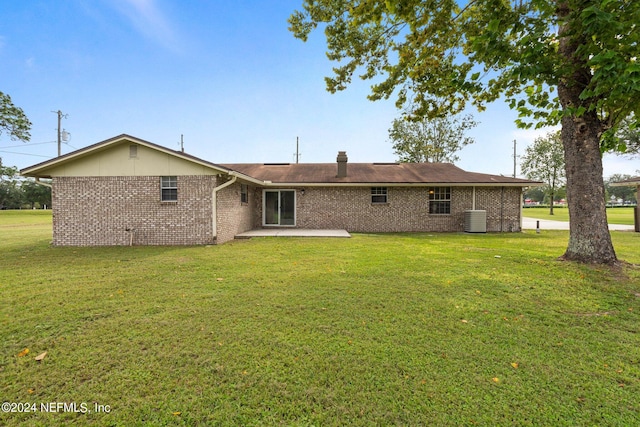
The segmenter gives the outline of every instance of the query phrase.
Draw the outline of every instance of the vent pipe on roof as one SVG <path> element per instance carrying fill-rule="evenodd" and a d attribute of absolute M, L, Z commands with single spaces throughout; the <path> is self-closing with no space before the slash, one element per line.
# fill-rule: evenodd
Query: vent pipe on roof
<path fill-rule="evenodd" d="M 338 152 L 337 161 L 337 178 L 343 178 L 347 176 L 347 164 L 348 158 L 345 151 L 340 151 Z"/>

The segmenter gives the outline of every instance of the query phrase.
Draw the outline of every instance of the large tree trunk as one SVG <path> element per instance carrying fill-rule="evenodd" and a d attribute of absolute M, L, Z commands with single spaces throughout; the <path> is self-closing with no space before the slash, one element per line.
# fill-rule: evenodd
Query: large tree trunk
<path fill-rule="evenodd" d="M 567 250 L 562 258 L 588 263 L 599 263 L 610 264 L 617 261 L 607 223 L 600 140 L 604 127 L 594 110 L 586 112 L 578 117 L 574 114 L 566 115 L 562 118 L 562 129 L 561 134 L 564 150 L 567 187 L 567 196 L 570 218 L 570 236 Z M 564 110 L 587 106 L 580 98 L 580 94 L 589 83 L 592 75 L 585 58 L 581 58 L 577 51 L 582 41 L 579 34 L 568 36 L 571 24 L 570 11 L 566 3 L 560 3 L 558 9 L 559 18 L 561 18 L 559 52 L 565 58 L 572 69 L 571 75 L 561 79 L 558 85 L 558 96 Z"/>
<path fill-rule="evenodd" d="M 565 117 L 562 122 L 562 138 L 565 154 L 565 159 L 567 183 L 567 196 L 570 219 L 570 236 L 567 250 L 563 257 L 568 260 L 572 260 L 590 263 L 614 263 L 616 259 L 607 223 L 604 186 L 602 173 L 602 161 L 599 143 L 600 125 L 597 118 L 588 120 L 588 114 L 577 119 L 572 117 Z"/>

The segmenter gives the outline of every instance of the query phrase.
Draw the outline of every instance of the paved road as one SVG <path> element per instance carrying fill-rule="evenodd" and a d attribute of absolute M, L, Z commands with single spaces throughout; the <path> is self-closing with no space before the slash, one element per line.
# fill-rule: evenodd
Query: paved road
<path fill-rule="evenodd" d="M 569 230 L 569 222 L 562 221 L 546 220 L 540 220 L 533 218 L 523 217 L 523 229 L 536 229 L 536 222 L 539 221 L 541 230 Z M 635 226 L 631 225 L 609 224 L 609 230 L 626 231 L 633 231 Z"/>

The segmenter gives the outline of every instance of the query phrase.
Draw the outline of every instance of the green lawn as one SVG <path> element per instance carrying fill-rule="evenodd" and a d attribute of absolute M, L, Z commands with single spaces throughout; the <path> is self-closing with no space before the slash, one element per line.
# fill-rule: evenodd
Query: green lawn
<path fill-rule="evenodd" d="M 297 238 L 262 238 L 209 247 L 151 247 L 51 248 L 51 214 L 30 211 L 21 213 L 0 212 L 0 393 L 3 401 L 37 405 L 32 413 L 0 413 L 0 425 L 243 425 L 335 425 L 628 426 L 640 424 L 640 268 L 630 264 L 615 270 L 557 261 L 569 239 L 566 231 L 485 235 L 451 234 L 354 235 L 351 239 Z M 619 258 L 640 265 L 640 234 L 628 232 L 611 233 Z M 75 404 L 80 412 L 42 413 L 49 403 Z M 47 351 L 41 363 L 33 358 Z"/>
<path fill-rule="evenodd" d="M 549 215 L 549 207 L 536 207 L 534 208 L 527 208 L 523 209 L 523 216 L 539 219 L 544 219 L 562 221 L 569 221 L 569 213 L 567 207 L 554 207 L 554 216 Z M 634 225 L 634 207 L 617 207 L 615 208 L 607 208 L 607 217 L 610 224 Z"/>

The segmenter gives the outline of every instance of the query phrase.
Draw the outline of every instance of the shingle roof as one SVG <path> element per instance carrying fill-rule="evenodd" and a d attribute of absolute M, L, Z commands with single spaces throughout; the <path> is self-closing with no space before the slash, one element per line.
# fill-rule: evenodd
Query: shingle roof
<path fill-rule="evenodd" d="M 347 163 L 347 176 L 343 178 L 337 178 L 337 163 L 302 163 L 300 164 L 220 164 L 222 166 L 263 181 L 269 181 L 275 184 L 394 184 L 471 184 L 524 186 L 539 185 L 539 182 L 523 179 L 464 171 L 452 164 L 444 163 Z"/>
<path fill-rule="evenodd" d="M 266 164 L 215 164 L 183 152 L 173 150 L 126 134 L 122 134 L 50 160 L 23 169 L 20 173 L 26 176 L 49 177 L 48 168 L 68 162 L 79 161 L 85 156 L 96 153 L 113 145 L 129 141 L 209 167 L 259 185 L 370 185 L 374 184 L 385 185 L 490 185 L 513 186 L 538 186 L 541 182 L 502 176 L 468 172 L 448 163 L 347 163 L 347 177 L 337 178 L 337 163 Z"/>

